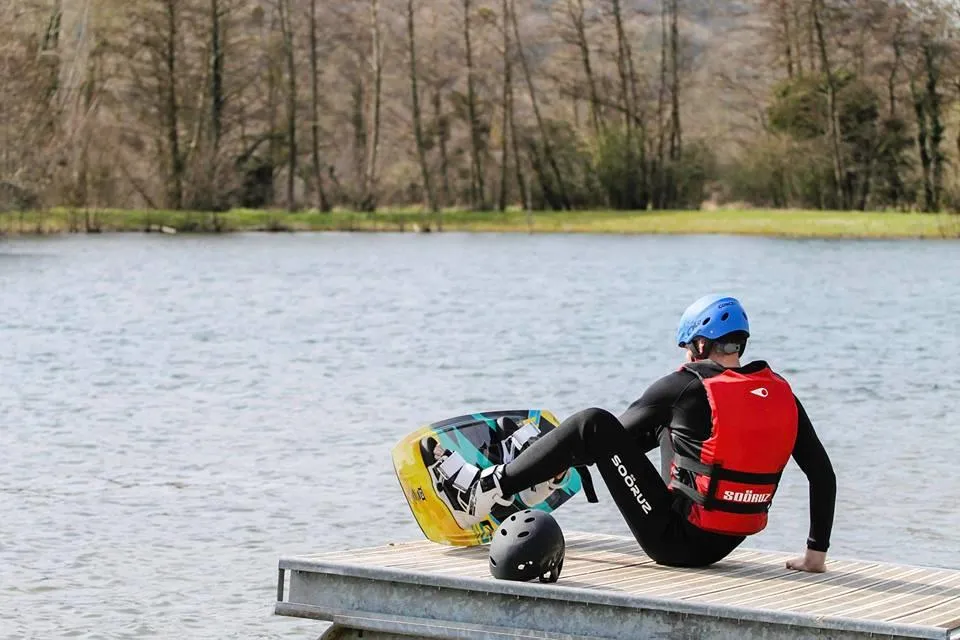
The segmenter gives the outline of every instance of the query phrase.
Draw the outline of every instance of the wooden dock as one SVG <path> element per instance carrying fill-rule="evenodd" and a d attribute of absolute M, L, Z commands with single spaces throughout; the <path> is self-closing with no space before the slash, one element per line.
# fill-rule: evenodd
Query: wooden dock
<path fill-rule="evenodd" d="M 827 574 L 798 573 L 784 569 L 787 554 L 741 549 L 713 567 L 695 570 L 660 567 L 648 559 L 630 537 L 568 532 L 566 559 L 559 582 L 552 585 L 498 581 L 489 576 L 486 547 L 452 548 L 425 541 L 281 559 L 275 614 L 332 621 L 325 638 L 400 638 L 404 637 L 494 639 L 517 638 L 682 638 L 793 639 L 813 637 L 845 639 L 876 638 L 918 638 L 960 640 L 960 571 L 851 560 L 829 560 Z"/>

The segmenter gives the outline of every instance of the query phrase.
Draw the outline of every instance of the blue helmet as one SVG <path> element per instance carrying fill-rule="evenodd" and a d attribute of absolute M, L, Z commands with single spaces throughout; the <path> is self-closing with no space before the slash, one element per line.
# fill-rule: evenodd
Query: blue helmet
<path fill-rule="evenodd" d="M 748 319 L 745 311 L 738 300 L 730 296 L 714 295 L 706 295 L 690 305 L 682 315 L 677 332 L 677 340 L 678 346 L 683 347 L 689 344 L 694 338 L 701 337 L 711 340 L 715 340 L 734 332 L 745 332 L 749 337 L 749 328 Z"/>

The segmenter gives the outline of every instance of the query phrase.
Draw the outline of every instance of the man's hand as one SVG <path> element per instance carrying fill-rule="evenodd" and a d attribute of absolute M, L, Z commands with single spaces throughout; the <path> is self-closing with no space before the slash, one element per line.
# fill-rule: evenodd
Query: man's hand
<path fill-rule="evenodd" d="M 822 552 L 808 549 L 803 557 L 787 561 L 786 568 L 794 570 L 815 573 L 822 573 L 826 571 L 826 552 Z"/>

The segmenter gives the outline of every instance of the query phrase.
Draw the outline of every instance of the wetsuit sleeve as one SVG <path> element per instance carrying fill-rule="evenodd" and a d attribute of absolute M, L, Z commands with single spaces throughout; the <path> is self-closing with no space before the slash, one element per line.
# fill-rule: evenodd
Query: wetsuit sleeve
<path fill-rule="evenodd" d="M 798 416 L 798 433 L 792 457 L 807 477 L 809 484 L 810 527 L 806 546 L 811 550 L 827 552 L 834 519 L 836 494 L 836 477 L 829 457 L 818 437 L 806 412 L 799 400 L 797 400 Z"/>
<path fill-rule="evenodd" d="M 662 425 L 669 425 L 672 418 L 674 402 L 688 381 L 676 374 L 671 374 L 660 379 L 650 386 L 639 399 L 632 403 L 620 417 L 620 421 L 629 435 L 635 440 L 645 453 L 659 447 L 658 428 Z"/>

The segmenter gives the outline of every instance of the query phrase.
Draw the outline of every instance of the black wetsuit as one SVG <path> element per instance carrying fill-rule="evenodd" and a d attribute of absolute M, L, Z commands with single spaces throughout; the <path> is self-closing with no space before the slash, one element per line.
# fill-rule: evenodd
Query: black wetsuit
<path fill-rule="evenodd" d="M 572 466 L 595 464 L 630 529 L 645 552 L 658 563 L 676 566 L 705 566 L 721 560 L 738 546 L 745 538 L 703 531 L 686 520 L 691 500 L 668 490 L 665 480 L 646 456 L 647 452 L 660 445 L 665 475 L 674 451 L 698 459 L 700 443 L 709 438 L 712 427 L 711 412 L 703 383 L 694 373 L 681 369 L 658 380 L 619 418 L 602 409 L 586 409 L 563 421 L 559 427 L 535 442 L 515 460 L 505 467 L 501 487 L 505 494 L 512 494 L 554 477 Z M 798 399 L 798 432 L 792 456 L 810 482 L 810 524 L 807 548 L 827 551 L 834 517 L 836 481 L 830 460 Z M 714 363 L 701 363 L 699 369 L 704 378 L 721 373 L 725 369 Z M 756 361 L 734 370 L 748 375 L 767 367 L 766 362 Z"/>

